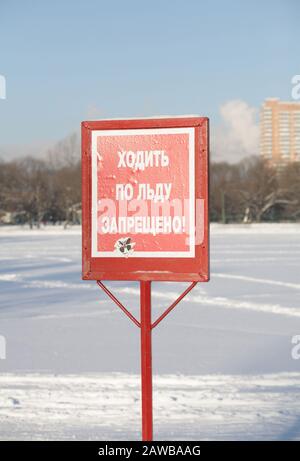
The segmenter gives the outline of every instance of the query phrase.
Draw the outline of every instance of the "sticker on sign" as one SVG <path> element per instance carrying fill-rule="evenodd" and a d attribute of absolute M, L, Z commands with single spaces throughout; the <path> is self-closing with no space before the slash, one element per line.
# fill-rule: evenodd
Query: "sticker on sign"
<path fill-rule="evenodd" d="M 83 213 L 83 278 L 94 279 L 101 279 L 157 280 L 208 280 L 208 119 L 203 117 L 112 120 L 106 120 L 82 123 L 82 179 Z"/>

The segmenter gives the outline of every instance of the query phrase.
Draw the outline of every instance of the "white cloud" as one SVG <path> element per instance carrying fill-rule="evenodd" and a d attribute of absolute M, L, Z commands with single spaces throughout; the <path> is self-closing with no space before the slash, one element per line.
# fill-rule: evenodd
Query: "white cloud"
<path fill-rule="evenodd" d="M 226 161 L 232 163 L 238 162 L 242 159 L 251 155 L 259 155 L 259 137 L 258 112 L 256 108 L 249 106 L 244 100 L 232 100 L 225 103 L 220 107 L 221 123 L 217 126 L 211 126 L 211 146 L 212 160 L 217 161 Z M 64 144 L 69 137 L 65 137 L 60 143 L 36 141 L 25 145 L 20 144 L 4 145 L 0 145 L 0 160 L 10 160 L 21 157 L 30 156 L 41 158 L 45 158 L 50 149 L 56 148 L 60 144 Z M 88 110 L 87 119 L 95 119 L 104 117 L 104 114 L 96 107 L 91 106 Z"/>
<path fill-rule="evenodd" d="M 227 102 L 220 107 L 220 112 L 222 119 L 222 123 L 212 131 L 212 159 L 216 161 L 227 161 L 232 163 L 237 162 L 246 157 L 252 155 L 259 155 L 259 127 L 257 113 L 257 109 L 248 105 L 244 100 L 233 100 Z"/>

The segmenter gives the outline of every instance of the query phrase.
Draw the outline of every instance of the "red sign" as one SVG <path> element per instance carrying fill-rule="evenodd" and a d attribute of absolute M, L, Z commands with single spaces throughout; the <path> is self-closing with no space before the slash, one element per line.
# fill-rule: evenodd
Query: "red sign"
<path fill-rule="evenodd" d="M 208 119 L 199 117 L 172 118 L 125 120 L 108 120 L 82 123 L 82 186 L 83 208 L 83 279 L 112 280 L 176 280 L 207 281 L 209 277 L 208 262 Z"/>

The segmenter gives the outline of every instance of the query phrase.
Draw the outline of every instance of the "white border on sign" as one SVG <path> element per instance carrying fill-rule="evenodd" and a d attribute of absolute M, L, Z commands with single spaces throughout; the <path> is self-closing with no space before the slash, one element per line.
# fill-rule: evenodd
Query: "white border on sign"
<path fill-rule="evenodd" d="M 97 138 L 100 136 L 107 136 L 149 135 L 172 134 L 189 134 L 189 196 L 190 200 L 189 205 L 189 251 L 162 251 L 158 252 L 140 251 L 134 251 L 128 258 L 144 257 L 155 258 L 169 257 L 170 258 L 191 258 L 195 257 L 195 128 L 158 128 L 154 129 L 134 129 L 112 130 L 92 130 L 92 159 L 91 166 L 92 170 L 91 174 L 92 182 L 92 223 L 91 227 L 92 239 L 91 257 L 102 257 L 125 258 L 121 256 L 115 251 L 97 251 L 97 194 L 98 186 L 97 163 Z"/>

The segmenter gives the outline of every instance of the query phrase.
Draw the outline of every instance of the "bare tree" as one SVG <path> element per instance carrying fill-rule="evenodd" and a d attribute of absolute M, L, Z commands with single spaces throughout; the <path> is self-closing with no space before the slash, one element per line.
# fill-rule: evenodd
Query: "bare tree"
<path fill-rule="evenodd" d="M 280 187 L 278 179 L 278 171 L 266 163 L 263 159 L 257 158 L 250 158 L 240 164 L 241 173 L 240 176 L 240 184 L 239 188 L 243 206 L 245 211 L 253 221 L 259 222 L 276 208 L 286 206 L 292 202 L 288 195 L 287 191 Z"/>
<path fill-rule="evenodd" d="M 80 160 L 80 141 L 79 136 L 77 132 L 75 132 L 60 141 L 52 148 L 48 152 L 48 159 L 50 166 L 54 169 L 59 169 L 67 166 L 68 167 L 76 165 Z"/>

